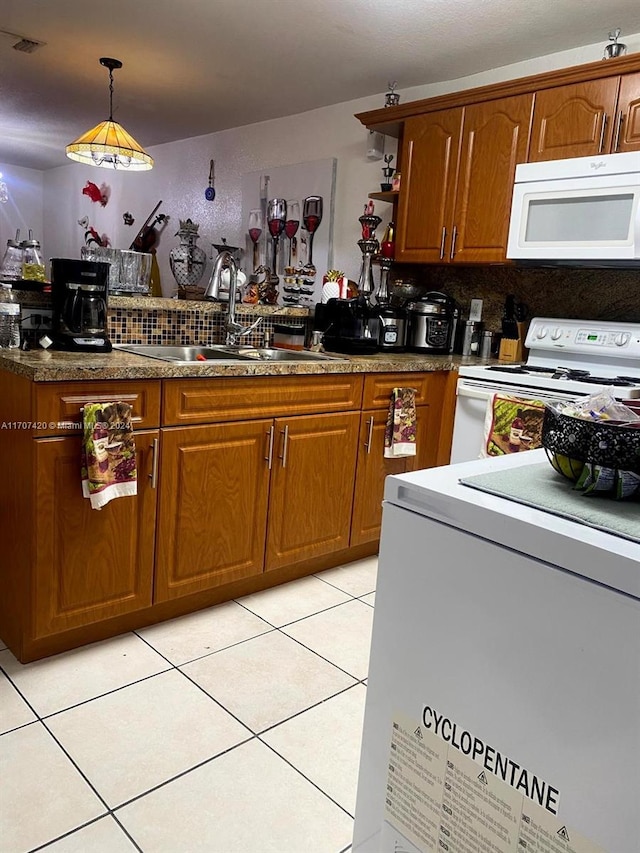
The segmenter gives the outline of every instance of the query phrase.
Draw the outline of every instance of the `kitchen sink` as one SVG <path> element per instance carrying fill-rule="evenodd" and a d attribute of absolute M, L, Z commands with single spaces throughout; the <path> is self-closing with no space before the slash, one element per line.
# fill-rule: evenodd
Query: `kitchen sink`
<path fill-rule="evenodd" d="M 116 344 L 113 349 L 177 364 L 185 364 L 197 362 L 221 362 L 226 363 L 252 361 L 279 362 L 343 361 L 341 358 L 320 353 L 273 348 L 258 348 L 247 346 L 230 346 L 224 345 L 196 346 L 149 345 L 139 344 Z"/>
<path fill-rule="evenodd" d="M 244 359 L 258 360 L 276 362 L 303 362 L 326 361 L 342 361 L 346 359 L 335 356 L 315 352 L 273 348 L 265 348 L 239 347 L 237 350 L 238 355 Z"/>

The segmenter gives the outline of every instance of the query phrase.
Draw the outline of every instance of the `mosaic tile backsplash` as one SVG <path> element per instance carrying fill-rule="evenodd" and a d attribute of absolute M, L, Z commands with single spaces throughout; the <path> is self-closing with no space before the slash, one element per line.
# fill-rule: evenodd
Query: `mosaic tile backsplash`
<path fill-rule="evenodd" d="M 224 343 L 224 313 L 195 309 L 163 310 L 156 309 L 146 310 L 111 307 L 109 311 L 109 337 L 113 343 L 184 345 L 206 345 Z M 272 341 L 274 324 L 285 325 L 307 325 L 309 321 L 308 316 L 282 316 L 271 313 L 262 316 L 262 321 L 258 327 L 241 340 L 248 345 L 259 346 Z M 246 327 L 255 321 L 257 312 L 247 312 L 239 309 L 236 313 L 236 320 Z"/>

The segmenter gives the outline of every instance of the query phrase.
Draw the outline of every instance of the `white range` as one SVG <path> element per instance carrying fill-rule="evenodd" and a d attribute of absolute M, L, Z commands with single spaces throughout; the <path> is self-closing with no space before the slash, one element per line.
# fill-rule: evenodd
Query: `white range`
<path fill-rule="evenodd" d="M 553 318 L 536 318 L 531 321 L 525 342 L 529 355 L 526 363 L 513 365 L 466 365 L 460 366 L 451 459 L 452 464 L 479 458 L 483 443 L 485 414 L 494 393 L 508 394 L 524 399 L 536 399 L 546 401 L 571 399 L 590 394 L 603 387 L 610 388 L 618 400 L 640 400 L 640 324 L 636 323 L 572 320 Z"/>

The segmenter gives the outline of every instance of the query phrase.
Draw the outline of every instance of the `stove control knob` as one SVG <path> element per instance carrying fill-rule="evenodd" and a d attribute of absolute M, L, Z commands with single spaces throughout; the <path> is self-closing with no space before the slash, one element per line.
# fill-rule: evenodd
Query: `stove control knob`
<path fill-rule="evenodd" d="M 619 333 L 615 335 L 614 341 L 615 345 L 619 347 L 624 346 L 627 344 L 630 338 L 630 333 Z"/>
<path fill-rule="evenodd" d="M 536 338 L 539 339 L 543 339 L 547 334 L 547 328 L 543 326 L 539 326 L 536 330 Z"/>
<path fill-rule="evenodd" d="M 554 342 L 555 341 L 559 340 L 562 336 L 563 331 L 562 328 L 556 328 L 552 330 L 551 337 Z"/>

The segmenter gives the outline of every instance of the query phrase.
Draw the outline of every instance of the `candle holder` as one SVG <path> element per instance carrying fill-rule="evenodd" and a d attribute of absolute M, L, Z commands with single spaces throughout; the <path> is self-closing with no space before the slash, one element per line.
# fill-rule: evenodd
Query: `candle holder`
<path fill-rule="evenodd" d="M 381 190 L 384 192 L 392 190 L 392 177 L 395 170 L 390 165 L 395 155 L 390 154 L 384 155 L 384 159 L 386 166 L 382 168 L 384 178 L 384 182 L 381 185 Z"/>
<path fill-rule="evenodd" d="M 378 254 L 379 246 L 379 242 L 374 238 L 372 239 L 362 239 L 358 241 L 358 245 L 362 251 L 363 257 L 358 283 L 358 290 L 360 295 L 366 300 L 367 304 L 371 304 L 372 296 L 374 292 L 375 288 L 373 277 L 372 264 L 374 257 Z"/>
<path fill-rule="evenodd" d="M 378 305 L 387 305 L 390 301 L 390 296 L 388 286 L 389 273 L 392 263 L 392 259 L 390 258 L 381 256 L 379 259 L 380 269 L 380 282 L 375 294 L 375 299 Z"/>

